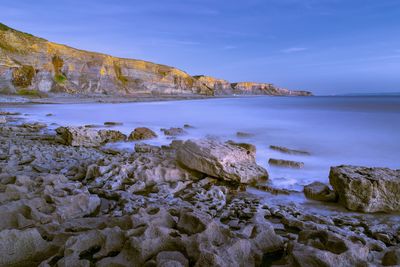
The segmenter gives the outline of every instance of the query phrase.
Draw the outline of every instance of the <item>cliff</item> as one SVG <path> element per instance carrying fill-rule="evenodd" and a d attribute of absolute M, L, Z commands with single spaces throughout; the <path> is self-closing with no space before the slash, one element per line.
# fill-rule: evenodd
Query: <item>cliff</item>
<path fill-rule="evenodd" d="M 119 58 L 99 53 L 85 51 L 54 43 L 38 37 L 12 29 L 5 25 L 0 23 L 0 93 L 7 93 L 30 92 L 84 94 L 88 95 L 93 94 L 116 95 L 122 96 L 127 95 L 133 96 L 148 95 L 211 95 L 252 94 L 281 95 L 311 95 L 311 93 L 302 91 L 293 91 L 278 88 L 270 84 L 246 83 L 231 83 L 227 81 L 206 76 L 192 76 L 181 70 L 169 66 L 157 64 L 140 60 Z"/>

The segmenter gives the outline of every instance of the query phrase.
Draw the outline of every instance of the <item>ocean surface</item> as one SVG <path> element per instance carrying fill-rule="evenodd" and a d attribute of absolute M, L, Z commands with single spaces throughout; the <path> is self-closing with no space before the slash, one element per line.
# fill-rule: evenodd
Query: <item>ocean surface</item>
<path fill-rule="evenodd" d="M 4 108 L 11 111 L 18 111 L 26 115 L 26 119 L 44 122 L 49 124 L 70 125 L 102 124 L 107 121 L 123 122 L 122 126 L 112 127 L 128 134 L 136 127 L 148 127 L 159 133 L 159 138 L 146 142 L 153 144 L 167 144 L 172 142 L 160 132 L 160 128 L 181 127 L 185 124 L 193 125 L 194 129 L 187 129 L 187 134 L 178 139 L 199 138 L 210 136 L 224 140 L 232 140 L 251 143 L 257 146 L 257 162 L 269 170 L 271 184 L 283 188 L 301 190 L 303 186 L 314 181 L 328 182 L 328 177 L 330 166 L 345 164 L 381 167 L 400 168 L 400 96 L 348 96 L 344 97 L 242 97 L 181 101 L 136 103 L 104 104 L 50 104 L 11 106 Z M 268 158 L 274 158 L 301 161 L 305 164 L 304 169 L 292 169 L 268 166 Z M 270 144 L 311 152 L 310 156 L 288 155 L 269 149 Z M 249 137 L 242 138 L 235 136 L 238 131 L 250 133 Z M 133 143 L 115 144 L 115 146 L 133 149 Z M 45 116 L 50 112 L 54 116 Z"/>

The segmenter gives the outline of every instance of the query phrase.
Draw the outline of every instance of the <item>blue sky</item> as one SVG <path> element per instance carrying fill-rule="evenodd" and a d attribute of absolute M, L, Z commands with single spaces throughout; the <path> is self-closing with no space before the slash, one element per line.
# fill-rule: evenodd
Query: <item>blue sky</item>
<path fill-rule="evenodd" d="M 40 36 L 52 41 L 83 49 L 106 53 L 121 57 L 142 59 L 177 67 L 193 75 L 205 74 L 233 81 L 246 81 L 269 82 L 292 89 L 310 90 L 318 94 L 328 94 L 362 92 L 400 92 L 400 0 L 248 0 L 244 1 L 194 0 L 168 0 L 124 1 L 84 0 L 31 1 L 25 0 L 11 1 L 0 0 L 0 21 L 14 28 Z"/>

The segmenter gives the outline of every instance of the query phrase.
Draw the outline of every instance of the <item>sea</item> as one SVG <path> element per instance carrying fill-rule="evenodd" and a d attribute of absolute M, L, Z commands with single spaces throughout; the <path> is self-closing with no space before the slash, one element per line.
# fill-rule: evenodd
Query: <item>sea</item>
<path fill-rule="evenodd" d="M 128 103 L 38 104 L 10 105 L 5 110 L 21 112 L 26 120 L 45 122 L 53 128 L 61 126 L 103 125 L 105 121 L 120 122 L 124 124 L 112 127 L 128 135 L 135 127 L 148 127 L 158 133 L 158 138 L 144 142 L 156 145 L 169 144 L 172 140 L 161 132 L 160 128 L 183 127 L 186 123 L 194 128 L 184 129 L 187 133 L 176 138 L 184 140 L 191 138 L 216 138 L 222 141 L 230 140 L 254 144 L 257 148 L 256 161 L 268 170 L 270 178 L 268 183 L 279 188 L 301 191 L 303 186 L 315 181 L 328 182 L 330 167 L 340 165 L 356 165 L 400 169 L 400 96 L 339 96 L 289 97 L 253 96 L 192 100 Z M 304 162 L 304 168 L 298 169 L 270 166 L 267 161 L 272 158 L 299 161 Z M 311 155 L 290 155 L 269 149 L 270 145 L 283 146 L 292 149 L 308 151 Z M 117 148 L 134 150 L 134 142 L 112 144 Z M 245 137 L 238 136 L 237 132 L 248 133 Z"/>

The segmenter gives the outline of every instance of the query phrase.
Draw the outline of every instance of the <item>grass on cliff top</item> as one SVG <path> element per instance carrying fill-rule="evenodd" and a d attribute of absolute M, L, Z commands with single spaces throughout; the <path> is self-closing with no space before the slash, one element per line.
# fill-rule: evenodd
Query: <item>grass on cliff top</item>
<path fill-rule="evenodd" d="M 21 96 L 37 97 L 41 98 L 42 97 L 47 97 L 47 94 L 44 93 L 36 90 L 21 89 L 17 91 L 17 94 Z"/>

